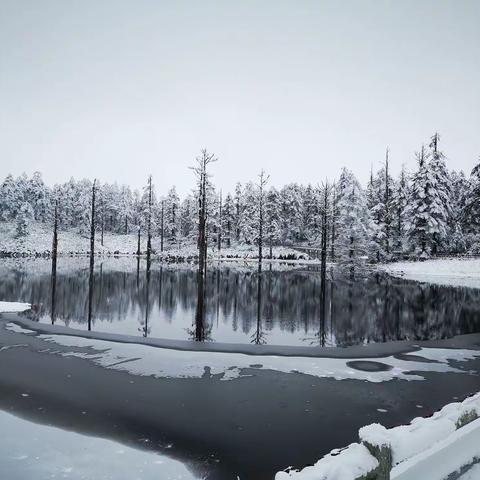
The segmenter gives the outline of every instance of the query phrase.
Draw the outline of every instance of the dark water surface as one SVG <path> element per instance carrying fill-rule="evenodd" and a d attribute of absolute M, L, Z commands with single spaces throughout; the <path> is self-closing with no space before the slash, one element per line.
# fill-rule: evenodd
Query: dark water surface
<path fill-rule="evenodd" d="M 323 303 L 320 273 L 315 267 L 265 266 L 258 289 L 259 274 L 254 267 L 227 264 L 209 266 L 207 273 L 202 338 L 207 341 L 283 345 L 305 345 L 344 346 L 374 342 L 387 342 L 393 340 L 421 340 L 447 338 L 458 334 L 480 332 L 480 290 L 428 285 L 394 278 L 381 274 L 372 274 L 351 280 L 331 271 L 327 275 Z M 94 278 L 92 330 L 97 331 L 183 340 L 196 338 L 197 280 L 195 266 L 152 264 L 150 278 L 147 282 L 145 262 L 130 258 L 96 260 Z M 51 295 L 50 264 L 48 260 L 36 259 L 18 261 L 4 260 L 1 267 L 0 296 L 2 300 L 30 302 L 39 305 L 39 321 L 51 323 Z M 88 259 L 59 258 L 56 295 L 56 324 L 87 329 L 88 304 Z"/>

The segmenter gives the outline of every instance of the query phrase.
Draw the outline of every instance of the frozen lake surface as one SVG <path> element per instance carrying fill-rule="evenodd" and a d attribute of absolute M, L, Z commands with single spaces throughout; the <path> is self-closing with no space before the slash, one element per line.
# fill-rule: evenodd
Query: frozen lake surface
<path fill-rule="evenodd" d="M 455 335 L 480 331 L 480 291 L 471 288 L 431 285 L 375 273 L 352 280 L 329 272 L 325 288 L 325 299 L 322 303 L 320 274 L 315 267 L 265 265 L 258 290 L 259 275 L 254 268 L 238 264 L 211 265 L 207 272 L 206 302 L 201 338 L 206 341 L 233 343 L 304 346 L 345 346 L 397 340 L 423 340 L 447 338 Z M 144 260 L 138 264 L 134 258 L 97 259 L 94 277 L 92 330 L 96 331 L 179 340 L 198 339 L 196 317 L 197 295 L 195 266 L 153 264 L 150 279 L 147 283 Z M 51 323 L 50 262 L 42 259 L 4 260 L 1 269 L 0 299 L 27 302 L 38 305 L 38 317 L 41 322 Z M 59 258 L 56 302 L 57 324 L 82 329 L 87 329 L 88 289 L 88 258 Z"/>

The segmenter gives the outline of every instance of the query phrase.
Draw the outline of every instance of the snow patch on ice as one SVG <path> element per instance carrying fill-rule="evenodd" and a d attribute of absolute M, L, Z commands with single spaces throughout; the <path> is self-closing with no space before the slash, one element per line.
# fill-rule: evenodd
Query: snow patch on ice
<path fill-rule="evenodd" d="M 63 352 L 56 350 L 50 352 L 66 356 L 87 359 L 102 367 L 124 371 L 136 375 L 164 378 L 200 378 L 206 375 L 218 375 L 221 380 L 231 380 L 251 375 L 252 370 L 269 370 L 287 373 L 297 373 L 322 378 L 330 377 L 339 380 L 351 379 L 378 383 L 396 378 L 404 380 L 424 380 L 419 372 L 447 372 L 466 373 L 450 365 L 447 360 L 448 356 L 443 349 L 422 349 L 417 353 L 437 361 L 429 363 L 397 359 L 392 356 L 381 359 L 391 368 L 384 371 L 372 372 L 354 369 L 347 365 L 351 359 L 305 357 L 291 357 L 262 355 L 260 363 L 252 362 L 252 354 L 176 350 L 145 345 L 107 341 L 75 336 L 42 334 L 37 337 L 47 342 L 67 347 L 84 348 L 84 352 L 73 351 Z M 456 350 L 455 361 L 465 361 L 480 356 L 480 350 Z M 369 362 L 378 359 L 364 359 Z"/>
<path fill-rule="evenodd" d="M 23 334 L 32 333 L 37 333 L 32 330 L 25 328 L 17 324 L 10 322 L 4 327 L 8 330 L 17 333 L 25 333 Z"/>

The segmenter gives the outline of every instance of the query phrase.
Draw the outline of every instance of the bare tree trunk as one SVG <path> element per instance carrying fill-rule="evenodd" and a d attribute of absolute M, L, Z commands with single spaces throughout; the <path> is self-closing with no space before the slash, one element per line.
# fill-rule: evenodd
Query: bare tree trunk
<path fill-rule="evenodd" d="M 208 164 L 216 160 L 213 155 L 208 154 L 206 150 L 202 150 L 201 156 L 196 159 L 197 164 L 193 169 L 198 179 L 198 236 L 197 240 L 198 256 L 197 285 L 197 304 L 195 320 L 196 321 L 195 330 L 195 340 L 202 342 L 205 338 L 204 324 L 205 296 L 205 282 L 207 258 L 207 208 L 206 204 L 207 198 L 207 168 Z"/>
<path fill-rule="evenodd" d="M 96 180 L 94 180 L 92 188 L 91 216 L 91 224 L 90 247 L 90 254 L 89 289 L 88 312 L 88 330 L 91 330 L 92 317 L 93 297 L 94 273 L 94 265 L 95 243 L 95 204 L 96 184 Z"/>
<path fill-rule="evenodd" d="M 261 271 L 261 266 L 263 258 L 263 234 L 264 220 L 263 215 L 264 199 L 264 195 L 265 187 L 270 177 L 264 174 L 266 173 L 262 170 L 259 176 L 259 181 L 258 185 L 259 191 L 259 201 L 258 234 L 258 251 L 259 271 Z"/>
<path fill-rule="evenodd" d="M 161 252 L 165 251 L 164 250 L 164 204 L 165 202 L 162 198 L 161 207 Z"/>
<path fill-rule="evenodd" d="M 218 249 L 219 253 L 221 251 L 222 241 L 222 193 L 220 190 L 219 207 L 219 221 L 218 240 Z"/>
<path fill-rule="evenodd" d="M 149 313 L 149 297 L 150 281 L 151 273 L 150 268 L 150 264 L 149 260 L 147 260 L 146 281 L 146 298 L 145 319 L 145 323 L 143 335 L 145 337 L 147 337 L 149 333 L 148 321 Z"/>
<path fill-rule="evenodd" d="M 389 168 L 389 150 L 388 146 L 386 150 L 385 171 L 385 200 L 384 198 L 385 206 L 385 233 L 386 249 L 385 249 L 387 256 L 390 254 L 390 193 Z"/>
<path fill-rule="evenodd" d="M 152 177 L 150 174 L 148 181 L 149 194 L 148 199 L 148 204 L 147 227 L 147 268 L 150 264 L 151 250 L 151 230 L 152 208 Z"/>
<path fill-rule="evenodd" d="M 104 204 L 103 193 L 101 197 L 102 203 L 101 224 L 101 246 L 104 246 L 104 235 L 105 217 L 105 209 Z"/>
<path fill-rule="evenodd" d="M 320 304 L 320 323 L 319 338 L 321 347 L 325 346 L 325 319 L 326 297 L 326 265 L 327 259 L 328 237 L 328 226 L 329 196 L 329 186 L 327 181 L 324 186 L 324 191 L 321 222 L 321 281 Z"/>
<path fill-rule="evenodd" d="M 138 257 L 141 255 L 141 228 L 139 224 L 138 228 L 137 247 L 137 251 L 136 253 Z"/>
<path fill-rule="evenodd" d="M 337 202 L 336 193 L 336 187 L 334 183 L 332 188 L 333 192 L 332 205 L 331 230 L 331 258 L 332 262 L 335 261 L 335 248 L 336 226 L 336 200 Z"/>
<path fill-rule="evenodd" d="M 325 278 L 326 274 L 327 246 L 328 246 L 328 214 L 329 204 L 328 200 L 329 196 L 329 186 L 327 181 L 324 186 L 324 195 L 322 208 L 321 231 L 321 272 L 322 278 Z"/>
<path fill-rule="evenodd" d="M 56 285 L 57 263 L 58 237 L 58 199 L 55 200 L 54 219 L 53 233 L 52 250 L 52 260 L 51 283 L 51 321 L 53 325 L 55 323 L 56 313 Z"/>

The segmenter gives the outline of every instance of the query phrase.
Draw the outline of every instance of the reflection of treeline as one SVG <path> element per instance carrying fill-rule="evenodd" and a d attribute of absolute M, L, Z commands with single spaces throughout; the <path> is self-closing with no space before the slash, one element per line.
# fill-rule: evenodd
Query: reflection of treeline
<path fill-rule="evenodd" d="M 333 343 L 343 346 L 365 342 L 378 342 L 401 339 L 438 339 L 460 334 L 480 331 L 480 290 L 432 286 L 388 277 L 383 275 L 358 278 L 353 282 L 348 279 L 335 277 L 335 281 L 327 281 L 325 314 L 322 333 Z M 261 320 L 263 329 L 267 332 L 279 329 L 286 332 L 297 333 L 299 338 L 310 338 L 322 330 L 320 310 L 320 277 L 317 273 L 299 272 L 267 272 L 263 274 Z M 257 324 L 257 272 L 225 268 L 207 270 L 205 323 L 213 327 L 212 338 L 222 341 L 215 336 L 215 325 L 217 321 L 232 325 L 232 329 L 251 334 Z M 130 316 L 139 322 L 146 317 L 146 272 L 111 272 L 96 268 L 95 273 L 95 287 L 93 293 L 93 318 L 110 321 L 125 321 Z M 172 322 L 178 321 L 189 327 L 194 319 L 197 296 L 196 271 L 161 268 L 151 271 L 148 312 L 153 322 L 158 317 L 160 309 L 162 319 Z M 88 302 L 88 268 L 68 275 L 58 274 L 56 307 L 58 318 L 67 321 L 86 322 Z M 46 275 L 33 277 L 23 272 L 11 272 L 0 285 L 0 296 L 6 300 L 21 300 L 43 305 L 42 314 L 49 315 L 50 278 Z M 156 330 L 156 335 L 161 336 L 161 328 Z"/>

